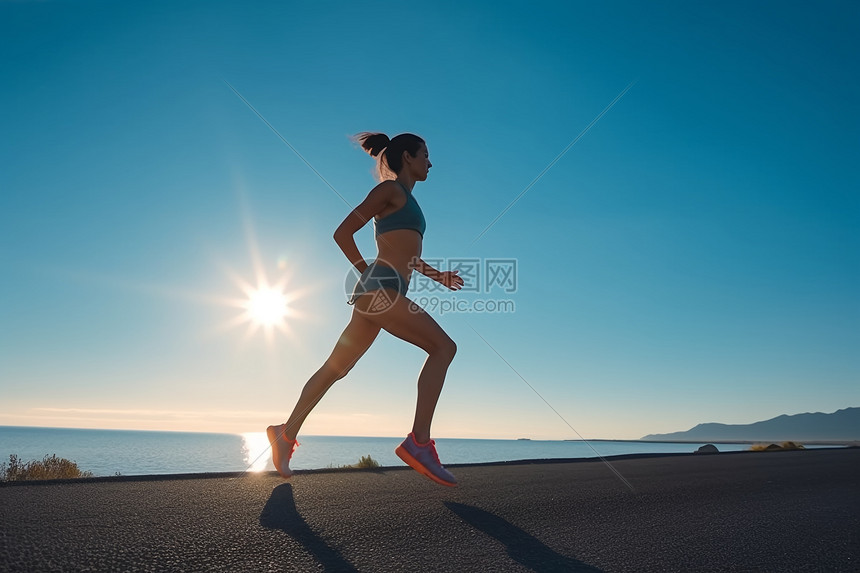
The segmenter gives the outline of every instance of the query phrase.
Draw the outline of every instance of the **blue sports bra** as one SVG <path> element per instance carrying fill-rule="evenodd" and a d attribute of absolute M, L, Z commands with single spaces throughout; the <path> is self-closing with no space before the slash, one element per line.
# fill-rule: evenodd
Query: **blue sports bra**
<path fill-rule="evenodd" d="M 404 206 L 396 211 L 382 218 L 374 219 L 375 237 L 390 231 L 402 229 L 409 229 L 417 231 L 422 237 L 426 228 L 426 222 L 421 209 L 413 195 L 402 183 L 398 182 L 403 189 L 407 196 L 407 200 Z"/>

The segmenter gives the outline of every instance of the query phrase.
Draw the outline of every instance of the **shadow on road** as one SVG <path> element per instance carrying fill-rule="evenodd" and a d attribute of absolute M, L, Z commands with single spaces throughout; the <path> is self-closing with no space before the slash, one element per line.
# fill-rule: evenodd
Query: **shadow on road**
<path fill-rule="evenodd" d="M 282 484 L 275 488 L 260 515 L 260 525 L 266 528 L 284 531 L 298 542 L 322 565 L 327 572 L 357 572 L 356 568 L 343 557 L 340 552 L 330 546 L 310 528 L 298 511 L 295 505 L 291 484 Z"/>
<path fill-rule="evenodd" d="M 506 546 L 509 556 L 520 564 L 537 572 L 555 572 L 598 573 L 602 570 L 558 553 L 547 546 L 533 536 L 498 516 L 476 507 L 454 502 L 443 502 L 446 507 L 474 528 L 494 538 Z"/>

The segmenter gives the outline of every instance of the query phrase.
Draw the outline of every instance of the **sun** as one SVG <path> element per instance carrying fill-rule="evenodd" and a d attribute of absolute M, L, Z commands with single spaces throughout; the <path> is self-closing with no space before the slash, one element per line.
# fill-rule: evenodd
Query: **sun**
<path fill-rule="evenodd" d="M 283 291 L 277 288 L 263 286 L 248 293 L 248 299 L 245 306 L 249 320 L 258 326 L 271 327 L 282 325 L 289 314 L 289 309 L 287 296 Z"/>
<path fill-rule="evenodd" d="M 261 330 L 269 343 L 273 343 L 276 332 L 291 335 L 292 331 L 290 324 L 293 320 L 302 318 L 302 313 L 291 306 L 296 300 L 304 296 L 304 292 L 287 288 L 288 276 L 282 276 L 280 280 L 274 284 L 270 283 L 262 272 L 255 283 L 247 281 L 230 270 L 228 275 L 240 289 L 242 297 L 220 299 L 224 305 L 238 309 L 241 311 L 217 330 L 226 331 L 236 327 L 247 326 L 246 337 L 250 337 Z"/>
<path fill-rule="evenodd" d="M 234 320 L 233 324 L 247 324 L 249 336 L 261 329 L 271 342 L 276 331 L 288 334 L 290 330 L 288 321 L 292 319 L 295 313 L 289 305 L 295 296 L 286 289 L 286 281 L 282 280 L 272 286 L 265 277 L 259 277 L 256 286 L 242 280 L 241 289 L 245 296 L 235 301 L 235 305 L 244 311 Z"/>
<path fill-rule="evenodd" d="M 238 327 L 245 327 L 245 341 L 262 332 L 269 348 L 273 347 L 279 332 L 294 341 L 298 340 L 293 330 L 294 322 L 308 319 L 302 308 L 301 300 L 313 293 L 313 285 L 296 286 L 296 273 L 302 267 L 300 255 L 281 252 L 276 264 L 267 264 L 259 246 L 250 213 L 245 212 L 243 216 L 247 246 L 252 270 L 251 276 L 238 272 L 224 261 L 215 261 L 238 292 L 230 296 L 217 296 L 212 299 L 220 306 L 224 306 L 240 311 L 215 328 L 217 332 L 226 332 Z"/>

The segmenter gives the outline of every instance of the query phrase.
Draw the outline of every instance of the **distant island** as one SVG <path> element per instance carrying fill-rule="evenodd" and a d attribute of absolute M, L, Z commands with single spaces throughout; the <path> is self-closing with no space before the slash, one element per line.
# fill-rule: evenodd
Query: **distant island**
<path fill-rule="evenodd" d="M 646 441 L 706 441 L 710 442 L 729 441 L 751 441 L 844 442 L 860 442 L 860 407 L 851 407 L 831 413 L 805 413 L 793 415 L 781 415 L 772 419 L 748 424 L 733 425 L 717 423 L 702 423 L 689 430 L 663 434 L 649 434 L 639 440 Z"/>

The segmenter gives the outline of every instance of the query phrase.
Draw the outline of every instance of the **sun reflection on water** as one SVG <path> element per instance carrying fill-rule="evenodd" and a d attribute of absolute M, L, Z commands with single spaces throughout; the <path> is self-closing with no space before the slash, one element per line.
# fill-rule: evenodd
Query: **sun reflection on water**
<path fill-rule="evenodd" d="M 274 468 L 271 461 L 270 445 L 267 436 L 265 432 L 249 432 L 241 434 L 243 441 L 242 451 L 247 470 L 251 472 L 259 472 Z"/>

